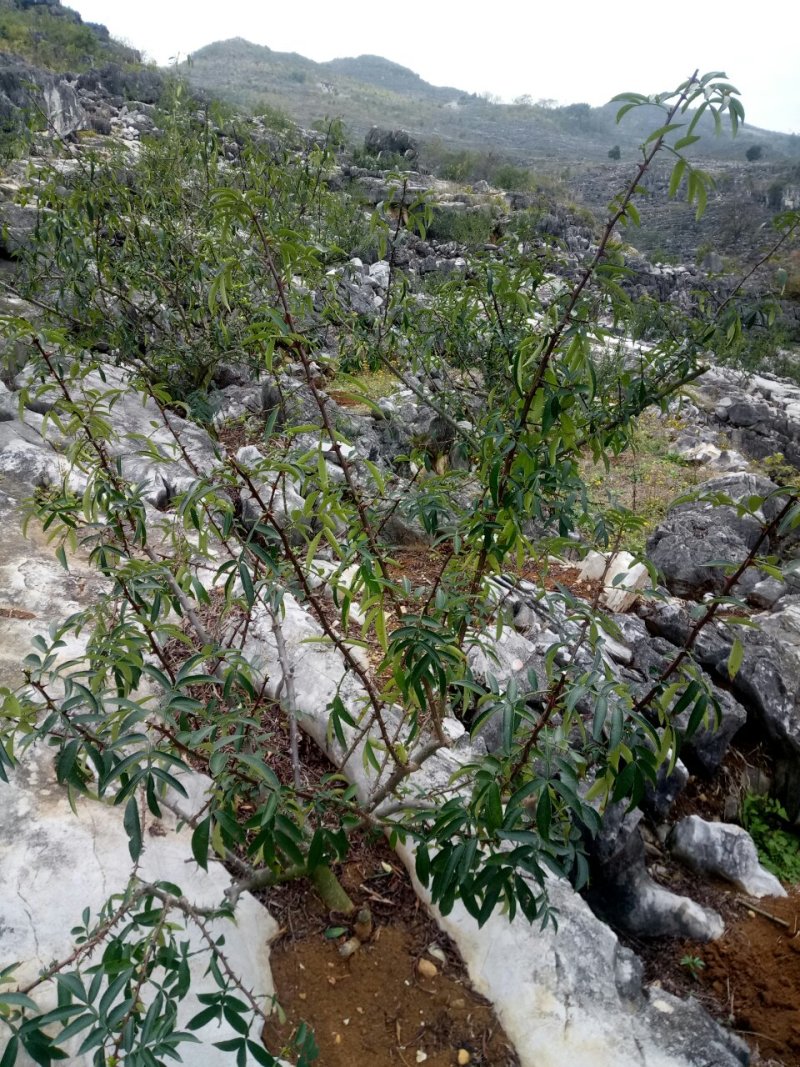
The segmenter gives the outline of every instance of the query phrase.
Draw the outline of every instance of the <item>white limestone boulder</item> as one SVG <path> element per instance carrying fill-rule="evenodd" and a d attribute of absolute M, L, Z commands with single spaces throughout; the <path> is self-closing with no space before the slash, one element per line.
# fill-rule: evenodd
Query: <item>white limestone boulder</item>
<path fill-rule="evenodd" d="M 80 923 L 83 910 L 88 907 L 94 917 L 111 894 L 124 891 L 133 868 L 120 808 L 85 797 L 77 798 L 73 813 L 66 792 L 55 780 L 52 751 L 42 746 L 27 753 L 7 784 L 0 783 L 0 968 L 21 961 L 14 977 L 21 987 L 35 978 L 42 969 L 72 952 L 70 928 Z M 164 809 L 164 820 L 157 822 L 148 816 L 153 833 L 145 832 L 146 845 L 138 875 L 146 881 L 166 880 L 180 887 L 189 902 L 198 907 L 212 907 L 222 902 L 231 877 L 219 863 L 211 862 L 206 873 L 193 861 L 188 828 L 175 833 L 175 818 Z M 243 981 L 268 1009 L 274 992 L 269 964 L 269 945 L 279 928 L 264 907 L 247 894 L 237 903 L 236 922 L 216 920 L 208 925 L 214 937 L 225 936 L 225 955 Z M 202 1043 L 184 1047 L 184 1061 L 200 1067 L 229 1067 L 231 1057 L 211 1044 L 236 1036 L 231 1026 L 213 1023 L 196 1032 Z M 197 995 L 217 989 L 213 979 L 205 975 L 209 956 L 204 951 L 191 960 L 192 986 L 178 1013 L 181 1027 L 200 1009 Z M 55 989 L 45 984 L 32 994 L 43 1011 L 55 1007 Z M 70 1043 L 70 1065 L 88 1067 L 93 1061 L 93 1051 L 79 1057 L 74 1053 L 85 1035 L 79 1035 Z M 192 951 L 205 948 L 202 936 L 176 912 L 173 919 L 184 924 Z M 201 802 L 206 785 L 199 775 L 189 779 L 192 795 Z M 23 1067 L 33 1062 L 24 1057 L 17 1063 Z"/>

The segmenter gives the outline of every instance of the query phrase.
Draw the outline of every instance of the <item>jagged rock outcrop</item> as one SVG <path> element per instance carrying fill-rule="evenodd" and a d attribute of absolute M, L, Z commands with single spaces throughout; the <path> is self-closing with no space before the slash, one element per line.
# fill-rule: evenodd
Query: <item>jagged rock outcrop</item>
<path fill-rule="evenodd" d="M 34 128 L 45 126 L 61 137 L 67 136 L 84 127 L 86 116 L 74 76 L 54 74 L 40 70 L 7 53 L 0 53 L 0 116 L 7 122 L 17 120 L 21 123 L 29 122 Z"/>
<path fill-rule="evenodd" d="M 751 550 L 759 544 L 764 521 L 770 521 L 780 510 L 779 487 L 768 479 L 747 472 L 717 476 L 698 487 L 697 499 L 673 508 L 647 541 L 647 555 L 658 569 L 671 592 L 684 598 L 696 599 L 709 592 L 719 592 L 725 584 L 729 572 L 719 564 L 722 560 L 734 566 L 744 562 Z M 765 498 L 763 506 L 753 513 L 748 509 L 743 515 L 735 506 L 755 497 Z M 763 545 L 761 554 L 767 554 L 777 546 L 778 537 Z"/>
<path fill-rule="evenodd" d="M 392 130 L 373 126 L 365 136 L 364 147 L 366 152 L 373 155 L 390 154 L 402 155 L 410 159 L 416 158 L 418 143 L 407 130 L 397 129 Z"/>

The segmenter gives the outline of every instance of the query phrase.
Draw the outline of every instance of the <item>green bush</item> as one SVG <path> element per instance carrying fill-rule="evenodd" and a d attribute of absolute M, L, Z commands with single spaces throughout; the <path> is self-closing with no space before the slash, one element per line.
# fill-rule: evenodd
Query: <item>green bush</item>
<path fill-rule="evenodd" d="M 495 168 L 491 177 L 491 183 L 503 190 L 518 192 L 526 192 L 534 188 L 534 179 L 530 171 L 526 168 L 508 163 Z"/>
<path fill-rule="evenodd" d="M 137 63 L 139 59 L 138 53 L 110 39 L 105 41 L 87 25 L 64 16 L 53 15 L 47 8 L 38 6 L 25 10 L 12 10 L 0 9 L 0 50 L 15 53 L 34 65 L 58 72 L 71 71 L 82 71 L 111 62 Z"/>
<path fill-rule="evenodd" d="M 768 796 L 748 793 L 743 800 L 741 816 L 742 823 L 754 840 L 763 866 L 782 880 L 794 884 L 800 882 L 800 836 L 790 830 L 787 813 L 779 801 Z"/>
<path fill-rule="evenodd" d="M 473 246 L 488 242 L 492 235 L 494 227 L 493 215 L 490 208 L 451 208 L 443 206 L 433 208 L 433 216 L 427 231 L 429 237 L 443 242 L 454 241 L 464 245 Z"/>
<path fill-rule="evenodd" d="M 686 711 L 689 735 L 715 705 L 714 691 L 687 654 L 642 692 L 607 667 L 601 639 L 616 628 L 595 606 L 562 587 L 555 593 L 574 627 L 519 684 L 477 679 L 469 669 L 468 646 L 502 628 L 488 579 L 576 545 L 609 550 L 642 522 L 623 507 L 597 506 L 585 481 L 586 458 L 604 466 L 633 447 L 638 418 L 692 381 L 713 335 L 713 317 L 676 336 L 665 332 L 633 362 L 613 345 L 630 320 L 631 303 L 619 287 L 620 257 L 610 238 L 617 220 L 635 222 L 639 185 L 619 194 L 605 235 L 575 277 L 564 277 L 555 254 L 477 257 L 470 274 L 419 295 L 403 272 L 392 272 L 379 315 L 359 314 L 357 335 L 327 262 L 341 250 L 344 212 L 360 210 L 326 188 L 331 156 L 324 145 L 274 148 L 240 130 L 233 144 L 176 89 L 175 103 L 137 159 L 113 154 L 37 173 L 42 218 L 23 266 L 22 294 L 36 301 L 36 319 L 3 319 L 10 350 L 22 343 L 30 357 L 23 402 L 58 395 L 52 418 L 64 443 L 64 478 L 28 501 L 28 520 L 40 524 L 65 567 L 80 544 L 101 578 L 95 603 L 36 636 L 19 688 L 0 693 L 0 780 L 30 745 L 47 746 L 62 785 L 120 806 L 132 863 L 99 916 L 84 913 L 77 946 L 33 983 L 59 987 L 59 1007 L 44 1016 L 26 991 L 0 992 L 0 1027 L 14 1058 L 21 1047 L 41 1063 L 62 1058 L 62 1041 L 85 1026 L 96 1059 L 162 1064 L 203 1023 L 224 1017 L 237 1035 L 221 1044 L 235 1062 L 276 1063 L 258 1041 L 267 1010 L 226 963 L 218 940 L 203 940 L 214 988 L 184 1033 L 173 1024 L 190 984 L 183 927 L 203 932 L 206 920 L 234 917 L 241 893 L 303 876 L 315 881 L 346 858 L 353 834 L 365 827 L 414 846 L 417 877 L 444 915 L 459 901 L 480 926 L 498 909 L 544 924 L 555 919 L 547 891 L 554 873 L 581 889 L 588 879 L 587 844 L 608 802 L 636 805 L 683 740 L 675 721 Z M 112 413 L 121 396 L 136 392 L 191 467 L 193 428 L 170 417 L 175 409 L 203 418 L 215 369 L 228 359 L 270 376 L 290 361 L 322 426 L 301 447 L 297 425 L 263 435 L 255 479 L 230 449 L 169 494 L 163 512 L 148 506 L 115 457 L 134 449 L 154 473 L 170 461 L 153 435 L 123 437 Z M 331 347 L 353 337 L 352 365 L 380 365 L 413 391 L 415 379 L 441 383 L 424 395 L 438 416 L 423 441 L 413 439 L 420 478 L 401 487 L 400 513 L 440 543 L 444 560 L 431 591 L 401 577 L 383 533 L 391 474 L 372 461 L 354 459 L 327 402 Z M 201 767 L 214 783 L 192 829 L 192 856 L 203 869 L 215 856 L 229 862 L 237 878 L 223 899 L 198 911 L 177 885 L 143 883 L 138 861 L 167 786 L 182 791 L 175 774 Z M 707 74 L 658 99 L 660 130 L 647 143 L 643 174 L 663 152 L 673 161 L 673 181 L 701 211 L 708 179 L 681 156 L 679 120 L 698 99 L 739 121 L 740 108 L 727 83 Z M 315 620 L 347 678 L 322 709 L 296 706 L 294 664 L 281 644 L 290 594 Z M 418 769 L 450 748 L 446 720 L 456 715 L 478 736 L 489 718 L 503 724 L 498 746 L 423 793 Z M 400 176 L 392 212 L 374 211 L 371 230 L 390 262 L 406 233 L 433 233 L 427 198 L 410 198 Z M 297 742 L 297 728 L 324 711 L 321 737 L 338 771 L 320 778 Z M 309 570 L 322 551 L 349 584 L 322 600 Z M 729 598 L 705 604 L 686 650 Z M 492 220 L 489 210 L 457 214 L 484 236 Z M 271 631 L 277 658 L 267 681 L 260 656 Z M 299 486 L 303 507 L 278 509 L 287 486 Z M 104 376 L 111 358 L 128 373 L 117 389 Z M 452 441 L 463 469 L 437 466 Z M 87 644 L 77 659 L 60 654 L 80 634 Z M 372 669 L 354 649 L 363 642 L 374 653 Z M 358 786 L 347 781 L 351 757 L 360 769 Z M 11 960 L 0 982 L 15 985 Z"/>

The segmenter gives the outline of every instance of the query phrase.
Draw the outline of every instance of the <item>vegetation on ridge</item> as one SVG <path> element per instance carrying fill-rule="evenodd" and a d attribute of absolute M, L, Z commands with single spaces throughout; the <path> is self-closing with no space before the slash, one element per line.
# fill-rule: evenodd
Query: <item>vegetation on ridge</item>
<path fill-rule="evenodd" d="M 21 6 L 13 0 L 1 0 L 0 5 L 0 52 L 8 52 L 20 57 L 37 67 L 56 72 L 80 72 L 113 62 L 138 63 L 141 56 L 134 50 L 111 39 L 104 27 L 83 23 L 76 11 L 56 5 Z"/>

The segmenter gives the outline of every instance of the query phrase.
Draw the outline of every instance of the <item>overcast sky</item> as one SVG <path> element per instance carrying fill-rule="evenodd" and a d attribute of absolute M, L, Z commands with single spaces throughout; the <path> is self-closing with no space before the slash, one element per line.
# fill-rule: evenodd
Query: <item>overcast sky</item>
<path fill-rule="evenodd" d="M 750 124 L 800 134 L 800 4 L 795 0 L 733 0 L 717 5 L 705 0 L 674 0 L 670 3 L 605 0 L 575 0 L 545 3 L 535 0 L 493 0 L 487 4 L 462 0 L 430 0 L 420 6 L 376 0 L 215 0 L 65 0 L 88 21 L 104 22 L 111 31 L 161 64 L 217 40 L 239 36 L 279 51 L 294 51 L 318 61 L 367 53 L 377 54 L 413 69 L 429 82 L 475 92 L 489 91 L 507 100 L 523 94 L 566 102 L 603 103 L 620 91 L 657 92 L 675 86 L 695 69 L 724 71 L 741 92 Z"/>

